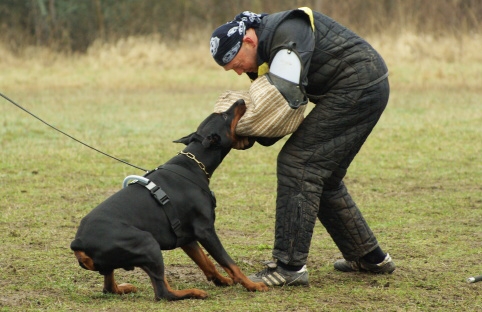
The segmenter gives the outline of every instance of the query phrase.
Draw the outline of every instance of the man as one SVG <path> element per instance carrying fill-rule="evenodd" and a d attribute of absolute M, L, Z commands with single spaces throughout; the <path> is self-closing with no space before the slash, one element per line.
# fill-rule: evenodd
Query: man
<path fill-rule="evenodd" d="M 342 253 L 344 259 L 334 262 L 335 269 L 345 272 L 360 271 L 376 273 L 392 273 L 396 267 L 390 256 L 381 249 L 376 238 L 349 194 L 343 180 L 349 166 L 377 122 L 387 104 L 389 95 L 388 70 L 381 56 L 363 39 L 331 18 L 306 8 L 270 14 L 257 14 L 247 11 L 240 14 L 232 21 L 220 26 L 213 32 L 211 40 L 211 52 L 216 62 L 226 70 L 233 70 L 239 75 L 245 73 L 253 80 L 264 74 L 284 97 L 291 107 L 295 109 L 309 100 L 316 105 L 284 145 L 277 158 L 277 174 L 278 182 L 276 208 L 275 238 L 273 256 L 276 261 L 268 263 L 266 269 L 250 276 L 253 281 L 262 281 L 269 286 L 294 285 L 308 286 L 307 258 L 316 219 L 320 220 Z M 256 141 L 263 145 L 271 145 L 280 138 L 245 138 L 239 149 L 249 148 Z"/>

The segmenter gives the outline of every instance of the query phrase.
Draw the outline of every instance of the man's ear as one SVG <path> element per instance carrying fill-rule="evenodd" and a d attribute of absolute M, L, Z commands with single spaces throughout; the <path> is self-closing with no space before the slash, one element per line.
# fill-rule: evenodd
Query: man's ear
<path fill-rule="evenodd" d="M 212 146 L 220 145 L 221 139 L 221 138 L 218 134 L 214 133 L 204 138 L 204 140 L 202 142 L 203 147 L 208 148 Z"/>
<path fill-rule="evenodd" d="M 182 138 L 178 139 L 172 142 L 177 143 L 182 143 L 186 145 L 188 145 L 191 141 L 192 136 L 196 133 L 194 132 Z"/>
<path fill-rule="evenodd" d="M 255 33 L 254 29 L 251 28 L 247 30 L 245 35 L 243 38 L 243 43 L 245 43 L 255 48 L 257 48 L 256 47 L 258 43 L 257 37 Z"/>
<path fill-rule="evenodd" d="M 244 43 L 250 46 L 254 46 L 254 43 L 251 37 L 247 36 L 246 36 L 244 37 L 243 38 L 243 43 Z"/>

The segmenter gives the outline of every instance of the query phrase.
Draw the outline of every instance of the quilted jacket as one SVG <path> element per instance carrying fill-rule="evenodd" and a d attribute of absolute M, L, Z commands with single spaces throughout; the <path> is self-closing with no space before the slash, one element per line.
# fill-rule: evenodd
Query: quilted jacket
<path fill-rule="evenodd" d="M 345 90 L 349 88 L 363 88 L 368 85 L 387 75 L 388 70 L 382 58 L 370 44 L 352 31 L 327 16 L 317 12 L 312 12 L 314 27 L 312 28 L 309 14 L 301 10 L 291 10 L 268 15 L 263 20 L 261 25 L 256 31 L 258 38 L 258 65 L 265 63 L 270 64 L 277 51 L 287 46 L 290 41 L 296 43 L 296 50 L 303 64 L 301 79 L 305 91 L 312 101 L 316 103 L 317 97 L 330 91 Z M 255 78 L 257 74 L 249 73 L 250 78 Z"/>

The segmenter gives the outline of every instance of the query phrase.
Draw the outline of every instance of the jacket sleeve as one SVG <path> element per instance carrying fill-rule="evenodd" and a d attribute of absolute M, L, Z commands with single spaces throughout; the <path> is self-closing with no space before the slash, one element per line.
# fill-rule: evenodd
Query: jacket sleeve
<path fill-rule="evenodd" d="M 279 50 L 289 48 L 294 42 L 295 46 L 294 49 L 300 59 L 302 66 L 300 77 L 300 83 L 303 88 L 307 86 L 308 82 L 307 77 L 314 48 L 315 42 L 314 34 L 307 16 L 303 13 L 292 16 L 281 23 L 275 31 L 269 53 L 269 65 Z"/>

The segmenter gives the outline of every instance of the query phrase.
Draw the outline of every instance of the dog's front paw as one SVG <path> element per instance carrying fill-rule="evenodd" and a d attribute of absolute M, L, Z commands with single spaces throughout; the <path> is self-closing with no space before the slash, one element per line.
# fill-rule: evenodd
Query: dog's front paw
<path fill-rule="evenodd" d="M 221 276 L 220 276 L 213 279 L 212 280 L 215 285 L 219 287 L 221 287 L 232 286 L 234 283 L 232 279 Z"/>
<path fill-rule="evenodd" d="M 253 282 L 249 281 L 248 283 L 244 285 L 247 290 L 250 291 L 268 291 L 269 289 L 267 285 L 266 285 L 262 282 Z"/>
<path fill-rule="evenodd" d="M 256 291 L 268 291 L 269 289 L 267 285 L 262 282 L 257 282 L 259 283 L 255 283 L 256 287 Z"/>

